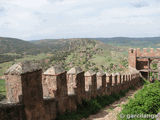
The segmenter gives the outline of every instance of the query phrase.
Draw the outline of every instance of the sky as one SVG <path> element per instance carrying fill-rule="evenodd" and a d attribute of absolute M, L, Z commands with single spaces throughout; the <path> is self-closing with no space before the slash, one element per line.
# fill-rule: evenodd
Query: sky
<path fill-rule="evenodd" d="M 55 38 L 71 38 L 104 37 L 117 37 L 121 36 L 128 37 L 147 37 L 160 36 L 160 0 L 0 0 L 0 36 L 6 37 L 10 37 L 19 38 L 25 40 L 31 40 Z"/>

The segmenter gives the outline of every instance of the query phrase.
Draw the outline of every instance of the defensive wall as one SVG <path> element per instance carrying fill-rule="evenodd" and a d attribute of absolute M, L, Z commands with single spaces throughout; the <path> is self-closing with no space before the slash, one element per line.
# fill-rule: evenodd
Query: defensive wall
<path fill-rule="evenodd" d="M 119 73 L 113 73 L 111 74 L 100 71 L 96 73 L 91 70 L 85 72 L 79 67 L 75 67 L 69 70 L 68 72 L 57 66 L 53 66 L 43 73 L 42 70 L 37 63 L 33 62 L 25 61 L 26 62 L 19 63 L 12 66 L 5 73 L 7 100 L 6 102 L 0 104 L 0 120 L 54 120 L 57 114 L 62 114 L 68 111 L 76 111 L 78 103 L 81 104 L 83 99 L 89 100 L 96 97 L 96 96 L 109 95 L 113 93 L 118 93 L 122 90 L 125 90 L 132 86 L 138 86 L 141 81 L 139 72 L 135 70 L 134 71 L 121 74 Z"/>
<path fill-rule="evenodd" d="M 145 48 L 141 49 L 139 48 L 135 49 L 131 48 L 132 49 L 129 49 L 128 59 L 129 67 L 132 68 L 133 68 L 141 72 L 141 73 L 144 78 L 148 78 L 149 80 L 149 73 L 152 72 L 157 72 L 158 74 L 159 70 L 152 70 L 150 66 L 152 61 L 155 60 L 156 60 L 160 61 L 160 48 L 155 49 L 153 48 Z"/>

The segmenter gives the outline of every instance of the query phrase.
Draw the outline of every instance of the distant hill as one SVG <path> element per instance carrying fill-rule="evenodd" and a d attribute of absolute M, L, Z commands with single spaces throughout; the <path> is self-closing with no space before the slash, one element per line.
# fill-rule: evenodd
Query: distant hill
<path fill-rule="evenodd" d="M 29 42 L 14 38 L 10 38 L 0 37 L 0 54 L 10 53 L 23 54 L 37 54 L 41 52 L 42 52 L 42 51 L 39 46 L 36 45 Z"/>
<path fill-rule="evenodd" d="M 112 49 L 116 49 L 117 48 L 112 46 L 124 46 L 128 48 L 129 47 L 141 47 L 139 48 L 146 47 L 151 47 L 156 48 L 160 47 L 160 37 L 155 37 L 137 38 L 120 37 L 106 38 L 84 38 L 66 39 L 48 39 L 32 41 L 25 41 L 20 39 L 12 38 L 0 37 L 0 54 L 8 53 L 27 54 L 35 55 L 40 53 L 53 52 L 59 50 L 65 51 L 68 50 L 72 50 L 76 49 L 81 46 L 84 46 L 90 44 L 106 48 Z M 100 41 L 102 42 L 97 42 Z M 102 44 L 105 43 L 107 44 Z"/>
<path fill-rule="evenodd" d="M 98 40 L 108 44 L 119 46 L 133 47 L 137 47 L 144 48 L 144 47 L 149 48 L 147 47 L 159 48 L 160 46 L 160 37 L 151 37 L 137 38 L 121 37 L 115 37 L 111 38 L 89 38 L 91 39 Z"/>
<path fill-rule="evenodd" d="M 80 44 L 82 45 L 87 43 L 85 42 L 91 42 L 88 40 L 95 40 L 100 41 L 107 44 L 107 45 L 118 46 L 123 46 L 128 48 L 131 47 L 136 47 L 145 48 L 143 47 L 150 48 L 148 47 L 159 48 L 160 46 L 160 37 L 150 37 L 138 38 L 122 37 L 114 37 L 110 38 L 82 38 L 66 39 L 49 39 L 33 41 L 32 42 L 36 44 L 41 46 L 41 44 L 44 48 L 48 47 L 48 48 L 53 50 L 54 49 L 61 49 L 65 47 L 66 50 L 66 47 L 72 45 L 76 44 Z M 78 40 L 82 42 L 76 42 L 74 41 L 79 41 Z"/>
<path fill-rule="evenodd" d="M 41 40 L 31 41 L 31 43 L 35 43 L 34 44 L 44 48 L 49 49 L 50 52 L 57 50 L 65 51 L 79 49 L 80 47 L 84 47 L 85 48 L 87 46 L 93 45 L 94 46 L 97 48 L 100 47 L 98 48 L 102 48 L 110 50 L 118 50 L 120 49 L 115 46 L 111 46 L 113 45 L 106 44 L 102 41 L 88 38 L 72 38 L 70 39 L 47 39 Z"/>
<path fill-rule="evenodd" d="M 18 55 L 36 55 L 40 53 L 51 53 L 57 51 L 68 51 L 77 49 L 81 47 L 86 47 L 84 46 L 92 45 L 98 47 L 98 46 L 103 47 L 114 48 L 109 45 L 105 44 L 102 42 L 95 40 L 91 40 L 86 38 L 82 39 L 81 38 L 73 39 L 49 39 L 41 40 L 29 41 L 25 41 L 20 39 L 12 38 L 0 37 L 0 55 L 4 55 L 2 54 L 8 55 L 12 55 L 16 53 Z"/>

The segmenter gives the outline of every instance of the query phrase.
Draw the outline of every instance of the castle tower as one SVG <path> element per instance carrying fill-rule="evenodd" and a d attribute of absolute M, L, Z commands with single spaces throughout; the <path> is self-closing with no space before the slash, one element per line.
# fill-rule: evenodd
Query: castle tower
<path fill-rule="evenodd" d="M 136 64 L 137 50 L 135 49 L 131 49 L 133 48 L 129 49 L 129 54 L 128 52 L 129 57 L 128 55 L 129 58 L 128 59 L 129 67 L 136 68 Z"/>

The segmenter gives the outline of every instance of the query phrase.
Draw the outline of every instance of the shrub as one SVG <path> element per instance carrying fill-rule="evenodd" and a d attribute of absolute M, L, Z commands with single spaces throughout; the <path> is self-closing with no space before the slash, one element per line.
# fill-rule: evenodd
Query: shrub
<path fill-rule="evenodd" d="M 127 120 L 127 118 L 126 117 L 124 118 L 120 118 L 120 114 L 121 116 L 122 114 L 126 116 L 126 115 L 134 115 L 139 114 L 137 115 L 141 114 L 145 115 L 146 114 L 154 114 L 156 115 L 160 110 L 160 82 L 156 81 L 155 82 L 155 83 L 146 84 L 143 89 L 142 89 L 136 94 L 135 94 L 134 98 L 130 99 L 130 100 L 127 104 L 123 106 L 123 110 L 121 112 L 118 117 L 119 119 L 120 120 Z M 132 118 L 132 120 L 136 120 L 138 119 L 136 118 Z M 138 120 L 139 120 L 143 119 L 141 118 L 139 119 Z"/>

